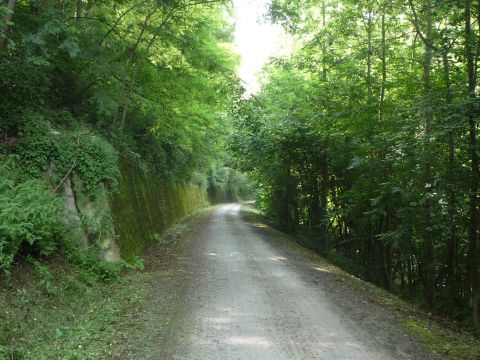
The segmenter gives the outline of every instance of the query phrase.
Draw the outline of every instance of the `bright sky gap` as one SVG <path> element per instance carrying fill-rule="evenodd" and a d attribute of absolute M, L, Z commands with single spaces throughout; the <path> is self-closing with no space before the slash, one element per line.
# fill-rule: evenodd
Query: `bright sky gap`
<path fill-rule="evenodd" d="M 257 93 L 259 90 L 258 74 L 271 56 L 279 53 L 281 46 L 281 41 L 283 36 L 283 32 L 279 25 L 271 24 L 266 18 L 269 2 L 268 0 L 233 0 L 236 13 L 236 19 L 235 42 L 236 47 L 241 56 L 241 64 L 238 73 L 244 84 L 247 94 Z"/>

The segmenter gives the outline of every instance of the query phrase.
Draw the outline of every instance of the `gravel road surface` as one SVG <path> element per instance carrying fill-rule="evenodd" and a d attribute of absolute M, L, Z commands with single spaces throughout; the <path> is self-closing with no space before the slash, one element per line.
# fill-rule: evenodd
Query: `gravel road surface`
<path fill-rule="evenodd" d="M 346 286 L 335 282 L 328 271 L 294 258 L 275 246 L 274 241 L 243 219 L 240 213 L 241 204 L 228 204 L 217 207 L 196 237 L 195 246 L 188 263 L 191 278 L 188 292 L 189 299 L 184 311 L 184 328 L 176 330 L 177 341 L 171 354 L 172 359 L 208 360 L 366 359 L 411 359 L 424 357 L 416 352 L 416 345 L 380 307 L 355 298 L 355 291 L 341 288 Z"/>

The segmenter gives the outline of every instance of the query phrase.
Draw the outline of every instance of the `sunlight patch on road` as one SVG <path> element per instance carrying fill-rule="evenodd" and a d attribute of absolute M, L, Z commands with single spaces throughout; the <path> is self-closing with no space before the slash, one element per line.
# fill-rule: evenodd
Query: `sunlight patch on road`
<path fill-rule="evenodd" d="M 268 228 L 268 226 L 264 224 L 260 223 L 252 223 L 251 225 L 258 228 Z"/>
<path fill-rule="evenodd" d="M 226 343 L 233 345 L 247 345 L 261 347 L 270 347 L 272 343 L 264 338 L 255 336 L 233 336 L 226 339 Z"/>
<path fill-rule="evenodd" d="M 209 322 L 210 323 L 210 327 L 217 330 L 224 330 L 228 329 L 230 325 L 233 321 L 233 318 L 229 317 L 215 317 L 213 318 L 206 318 L 205 320 Z"/>
<path fill-rule="evenodd" d="M 318 267 L 312 267 L 312 269 L 317 271 L 322 272 L 331 273 L 331 271 L 327 269 Z"/>
<path fill-rule="evenodd" d="M 219 324 L 227 324 L 232 322 L 232 318 L 228 317 L 218 317 L 214 318 L 206 318 L 207 321 Z"/>
<path fill-rule="evenodd" d="M 282 261 L 288 260 L 288 258 L 280 256 L 275 256 L 267 258 L 270 260 L 275 261 L 284 260 Z"/>

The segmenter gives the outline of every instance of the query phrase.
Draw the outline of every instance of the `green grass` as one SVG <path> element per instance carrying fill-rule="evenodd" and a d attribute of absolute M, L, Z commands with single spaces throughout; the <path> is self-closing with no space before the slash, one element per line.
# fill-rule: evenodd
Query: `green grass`
<path fill-rule="evenodd" d="M 480 359 L 480 347 L 477 339 L 468 333 L 455 331 L 444 327 L 435 322 L 420 318 L 404 318 L 399 320 L 407 330 L 411 334 L 424 343 L 428 348 L 446 359 Z"/>
<path fill-rule="evenodd" d="M 0 292 L 0 358 L 11 359 L 91 359 L 112 358 L 117 345 L 128 333 L 128 329 L 122 329 L 122 315 L 137 304 L 145 295 L 149 288 L 147 276 L 140 273 L 127 275 L 107 284 L 102 282 L 92 283 L 84 280 L 82 272 L 63 268 L 68 272 L 55 276 L 51 281 L 48 292 L 40 283 L 40 279 L 32 272 L 23 279 L 23 284 L 7 284 Z"/>
<path fill-rule="evenodd" d="M 143 326 L 148 323 L 151 313 L 144 313 L 144 309 L 150 309 L 149 296 L 155 286 L 167 295 L 160 303 L 161 309 L 151 309 L 156 315 L 153 327 L 169 327 L 173 318 L 171 311 L 177 301 L 178 282 L 171 280 L 172 275 L 168 269 L 175 263 L 169 264 L 184 247 L 188 233 L 192 231 L 188 225 L 192 221 L 200 221 L 212 208 L 205 208 L 196 211 L 167 231 L 146 254 L 148 269 L 140 271 L 123 266 L 97 262 L 88 256 L 76 256 L 73 262 L 68 262 L 65 255 L 59 254 L 46 262 L 29 259 L 17 261 L 11 281 L 0 280 L 0 359 L 36 359 L 116 359 L 124 349 L 123 345 L 135 340 L 142 346 L 145 336 Z M 115 271 L 118 266 L 124 270 Z"/>

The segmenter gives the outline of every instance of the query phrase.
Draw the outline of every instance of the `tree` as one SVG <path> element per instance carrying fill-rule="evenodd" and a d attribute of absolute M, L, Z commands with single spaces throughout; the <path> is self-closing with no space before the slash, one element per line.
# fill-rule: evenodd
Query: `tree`
<path fill-rule="evenodd" d="M 329 256 L 348 265 L 349 270 L 394 292 L 421 303 L 431 311 L 447 314 L 467 323 L 478 324 L 479 291 L 478 266 L 478 178 L 476 71 L 478 30 L 473 28 L 473 18 L 480 16 L 479 8 L 470 1 L 461 3 L 434 1 L 381 1 L 275 0 L 271 8 L 271 19 L 284 27 L 300 46 L 289 56 L 275 59 L 264 69 L 267 79 L 259 94 L 243 102 L 233 115 L 237 131 L 235 151 L 244 170 L 250 172 L 262 190 L 259 201 L 266 213 L 278 222 L 295 231 L 310 232 L 313 246 L 320 248 Z M 321 246 L 321 239 L 328 239 L 328 246 Z"/>

